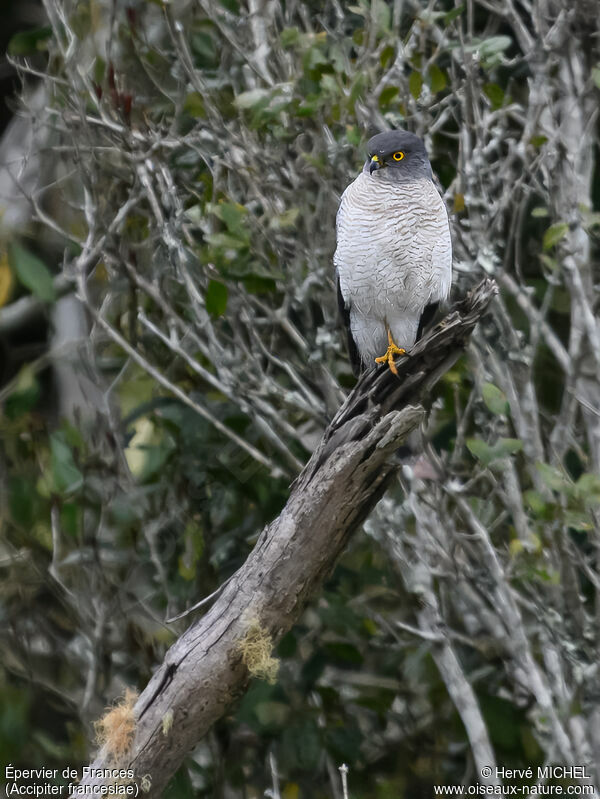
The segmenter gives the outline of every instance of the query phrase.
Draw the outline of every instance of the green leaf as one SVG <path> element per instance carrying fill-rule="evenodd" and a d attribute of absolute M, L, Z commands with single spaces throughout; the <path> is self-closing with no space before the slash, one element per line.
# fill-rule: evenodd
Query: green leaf
<path fill-rule="evenodd" d="M 229 11 L 234 14 L 239 15 L 240 11 L 239 4 L 236 0 L 219 0 L 220 4 Z"/>
<path fill-rule="evenodd" d="M 351 108 L 357 100 L 362 97 L 364 89 L 366 85 L 366 79 L 364 74 L 360 73 L 354 78 L 352 85 L 350 90 L 348 101 Z"/>
<path fill-rule="evenodd" d="M 593 67 L 591 71 L 591 76 L 594 83 L 599 90 L 600 88 L 600 63 Z"/>
<path fill-rule="evenodd" d="M 446 87 L 447 83 L 446 75 L 436 64 L 432 64 L 429 69 L 429 77 L 431 92 L 436 93 L 442 91 Z"/>
<path fill-rule="evenodd" d="M 531 489 L 524 492 L 524 498 L 527 505 L 536 516 L 540 517 L 545 513 L 547 505 L 540 493 Z"/>
<path fill-rule="evenodd" d="M 191 48 L 199 66 L 209 68 L 217 65 L 218 53 L 217 45 L 215 41 L 208 30 L 200 30 L 192 34 L 190 40 Z"/>
<path fill-rule="evenodd" d="M 202 95 L 198 92 L 189 92 L 184 101 L 183 110 L 194 118 L 203 118 L 205 115 L 205 107 Z"/>
<path fill-rule="evenodd" d="M 453 199 L 453 213 L 460 213 L 465 210 L 465 201 L 464 194 L 460 193 L 455 193 Z"/>
<path fill-rule="evenodd" d="M 515 750 L 520 740 L 522 715 L 520 711 L 507 699 L 489 695 L 481 695 L 480 700 L 481 709 L 487 726 L 489 730 L 492 743 L 495 747 L 510 751 Z"/>
<path fill-rule="evenodd" d="M 234 102 L 238 109 L 262 108 L 269 104 L 272 96 L 271 90 L 262 88 L 256 88 L 241 93 L 235 97 Z"/>
<path fill-rule="evenodd" d="M 568 224 L 562 222 L 553 225 L 545 231 L 543 239 L 543 248 L 545 251 L 550 249 L 562 240 L 568 232 Z"/>
<path fill-rule="evenodd" d="M 493 56 L 498 55 L 512 45 L 512 37 L 504 35 L 498 35 L 482 41 L 478 48 L 481 56 L 484 59 L 488 59 Z"/>
<path fill-rule="evenodd" d="M 12 36 L 9 42 L 7 50 L 8 54 L 12 56 L 23 56 L 46 50 L 49 39 L 52 37 L 52 29 L 48 26 L 21 32 Z"/>
<path fill-rule="evenodd" d="M 179 574 L 187 581 L 193 580 L 196 576 L 197 572 L 197 564 L 204 550 L 205 545 L 203 531 L 200 525 L 193 521 L 187 524 L 183 535 L 184 547 L 184 551 L 179 558 Z"/>
<path fill-rule="evenodd" d="M 581 511 L 571 510 L 566 510 L 564 513 L 564 520 L 568 527 L 569 527 L 580 532 L 587 532 L 593 529 L 593 525 L 591 520 L 587 514 Z"/>
<path fill-rule="evenodd" d="M 548 209 L 542 206 L 535 206 L 531 212 L 531 216 L 535 218 L 541 218 L 548 217 L 549 213 Z"/>
<path fill-rule="evenodd" d="M 16 379 L 15 388 L 9 395 L 5 401 L 4 410 L 7 418 L 14 419 L 32 410 L 35 406 L 41 394 L 41 390 L 33 369 L 30 365 L 26 364 L 21 369 Z"/>
<path fill-rule="evenodd" d="M 296 27 L 292 27 L 288 28 L 284 28 L 281 32 L 280 37 L 281 46 L 286 49 L 299 44 L 301 37 L 299 29 Z"/>
<path fill-rule="evenodd" d="M 600 212 L 591 212 L 587 209 L 581 209 L 582 217 L 583 221 L 583 225 L 586 230 L 591 230 L 600 227 Z"/>
<path fill-rule="evenodd" d="M 175 447 L 174 441 L 164 428 L 157 426 L 148 416 L 138 418 L 133 425 L 135 432 L 125 450 L 125 455 L 130 471 L 140 483 L 146 482 L 163 469 Z"/>
<path fill-rule="evenodd" d="M 380 59 L 380 63 L 383 70 L 385 70 L 391 63 L 395 55 L 395 49 L 392 45 L 388 45 L 381 50 Z"/>
<path fill-rule="evenodd" d="M 347 128 L 346 133 L 346 138 L 347 142 L 355 147 L 359 146 L 362 140 L 362 136 L 360 128 L 355 125 Z"/>
<path fill-rule="evenodd" d="M 300 213 L 300 209 L 296 207 L 291 207 L 282 213 L 271 217 L 269 224 L 269 228 L 277 230 L 282 229 L 293 228 Z"/>
<path fill-rule="evenodd" d="M 444 17 L 444 24 L 448 25 L 456 19 L 462 14 L 465 9 L 465 5 L 461 5 L 448 12 Z"/>
<path fill-rule="evenodd" d="M 419 99 L 421 92 L 423 84 L 423 78 L 421 73 L 417 71 L 413 71 L 409 78 L 409 89 L 411 94 L 416 102 Z"/>
<path fill-rule="evenodd" d="M 228 229 L 231 233 L 237 233 L 239 229 L 244 223 L 244 219 L 248 212 L 244 205 L 229 203 L 221 203 L 219 206 L 219 216 L 226 225 Z"/>
<path fill-rule="evenodd" d="M 577 494 L 583 501 L 586 506 L 600 505 L 600 475 L 592 473 L 584 473 L 577 481 L 575 486 Z"/>
<path fill-rule="evenodd" d="M 210 280 L 206 291 L 205 298 L 206 308 L 209 313 L 214 316 L 219 316 L 225 313 L 228 299 L 228 289 L 226 285 L 216 280 Z"/>
<path fill-rule="evenodd" d="M 326 654 L 334 660 L 346 664 L 360 665 L 363 661 L 363 657 L 359 650 L 352 643 L 341 641 L 325 643 L 323 649 Z"/>
<path fill-rule="evenodd" d="M 84 2 L 74 4 L 73 9 L 68 21 L 69 26 L 74 32 L 78 39 L 82 40 L 88 37 L 92 30 L 92 17 L 90 3 Z"/>
<path fill-rule="evenodd" d="M 366 16 L 366 12 L 365 9 L 359 6 L 355 5 L 349 5 L 346 9 L 354 14 L 364 17 Z"/>
<path fill-rule="evenodd" d="M 67 502 L 62 505 L 60 512 L 60 518 L 61 528 L 69 535 L 74 538 L 76 538 L 81 522 L 82 508 L 78 504 Z"/>
<path fill-rule="evenodd" d="M 571 293 L 564 289 L 557 288 L 553 295 L 551 303 L 551 308 L 559 313 L 566 314 L 570 314 L 571 306 Z"/>
<path fill-rule="evenodd" d="M 502 60 L 502 54 L 508 47 L 512 45 L 512 40 L 510 36 L 500 35 L 483 40 L 473 37 L 464 47 L 465 53 L 473 53 L 477 55 L 486 69 L 500 64 Z M 449 42 L 447 46 L 449 50 L 459 47 L 459 42 Z"/>
<path fill-rule="evenodd" d="M 57 491 L 61 493 L 71 492 L 80 487 L 83 481 L 83 476 L 75 464 L 72 452 L 60 433 L 55 433 L 50 436 L 51 462 L 51 470 L 54 486 Z"/>
<path fill-rule="evenodd" d="M 557 271 L 559 267 L 558 261 L 544 254 L 540 254 L 540 259 L 545 266 L 551 271 Z"/>
<path fill-rule="evenodd" d="M 493 447 L 495 454 L 495 458 L 500 458 L 508 456 L 520 451 L 523 449 L 523 444 L 520 439 L 508 438 L 500 438 Z"/>
<path fill-rule="evenodd" d="M 381 92 L 378 99 L 379 107 L 383 109 L 387 107 L 392 100 L 398 95 L 398 86 L 386 86 Z"/>
<path fill-rule="evenodd" d="M 309 771 L 316 769 L 322 755 L 322 745 L 318 727 L 312 720 L 307 719 L 286 725 L 280 738 L 282 763 L 287 769 L 295 768 Z"/>
<path fill-rule="evenodd" d="M 504 102 L 505 94 L 503 89 L 498 84 L 492 83 L 487 83 L 483 85 L 484 93 L 490 101 L 492 109 L 495 110 L 501 108 Z"/>
<path fill-rule="evenodd" d="M 560 572 L 554 569 L 535 568 L 532 573 L 538 578 L 548 584 L 551 585 L 559 586 L 561 581 Z"/>
<path fill-rule="evenodd" d="M 536 135 L 531 137 L 530 144 L 534 147 L 539 148 L 548 141 L 547 137 L 543 135 Z"/>
<path fill-rule="evenodd" d="M 311 47 L 304 53 L 303 60 L 303 64 L 304 70 L 308 73 L 313 73 L 313 77 L 321 72 L 320 67 L 325 67 L 330 63 L 322 51 L 319 44 Z"/>
<path fill-rule="evenodd" d="M 268 278 L 255 275 L 250 275 L 244 279 L 244 286 L 247 291 L 252 294 L 262 294 L 275 292 L 277 290 L 277 286 L 275 280 L 271 278 Z"/>
<path fill-rule="evenodd" d="M 560 491 L 565 491 L 568 493 L 572 493 L 572 484 L 561 471 L 554 467 L 542 462 L 537 462 L 536 467 L 543 481 L 549 489 Z"/>
<path fill-rule="evenodd" d="M 491 383 L 484 383 L 482 390 L 482 395 L 484 402 L 489 410 L 493 413 L 499 415 L 504 415 L 508 413 L 509 407 L 506 395 L 497 387 Z"/>
<path fill-rule="evenodd" d="M 333 75 L 329 74 L 324 74 L 320 80 L 320 84 L 323 91 L 331 95 L 335 96 L 340 94 L 340 89 L 337 77 Z"/>
<path fill-rule="evenodd" d="M 289 658 L 294 656 L 298 648 L 298 641 L 294 631 L 288 631 L 279 642 L 277 649 L 277 656 L 280 658 Z"/>
<path fill-rule="evenodd" d="M 55 300 L 55 292 L 51 273 L 40 259 L 17 243 L 12 243 L 9 247 L 9 258 L 11 266 L 21 283 L 30 290 L 32 294 L 42 301 L 51 302 Z"/>
<path fill-rule="evenodd" d="M 139 367 L 133 365 L 128 373 L 128 379 L 120 382 L 116 392 L 118 399 L 121 413 L 123 418 L 128 417 L 141 407 L 150 402 L 155 395 L 156 389 L 156 384 L 155 380 Z"/>
<path fill-rule="evenodd" d="M 383 0 L 372 0 L 371 11 L 371 17 L 375 19 L 378 33 L 385 33 L 389 31 L 391 22 L 391 11 L 388 3 Z"/>
<path fill-rule="evenodd" d="M 255 708 L 255 714 L 261 726 L 267 728 L 273 727 L 278 728 L 283 728 L 291 713 L 291 706 L 283 702 L 271 701 L 267 701 L 258 703 Z"/>
<path fill-rule="evenodd" d="M 217 249 L 230 250 L 243 250 L 248 248 L 248 240 L 235 237 L 226 233 L 214 233 L 206 236 L 207 242 L 213 247 Z"/>
<path fill-rule="evenodd" d="M 347 61 L 346 54 L 340 43 L 335 43 L 331 45 L 329 52 L 330 61 L 335 72 L 345 77 L 347 70 Z"/>
<path fill-rule="evenodd" d="M 499 438 L 495 444 L 491 445 L 480 439 L 471 438 L 465 442 L 470 452 L 486 467 L 498 459 L 508 456 L 522 450 L 523 444 L 519 439 L 505 438 Z"/>
<path fill-rule="evenodd" d="M 38 497 L 35 486 L 28 478 L 16 476 L 8 479 L 8 503 L 11 516 L 15 523 L 25 528 L 31 528 L 35 517 L 36 501 Z"/>
<path fill-rule="evenodd" d="M 327 750 L 334 754 L 337 762 L 343 762 L 347 760 L 350 762 L 358 762 L 361 758 L 361 746 L 363 738 L 359 729 L 341 726 L 334 727 L 328 726 L 325 731 Z M 389 794 L 389 797 L 397 797 L 399 793 L 395 792 Z M 384 794 L 378 791 L 378 795 L 384 798 Z M 365 698 L 362 698 L 359 703 L 363 702 Z"/>
<path fill-rule="evenodd" d="M 105 78 L 106 72 L 106 63 L 104 59 L 99 56 L 97 56 L 94 61 L 93 69 L 92 70 L 93 80 L 98 84 L 102 84 Z"/>
<path fill-rule="evenodd" d="M 230 203 L 223 201 L 216 203 L 207 203 L 206 207 L 206 211 L 215 215 L 224 222 L 229 232 L 233 234 L 238 234 L 240 230 L 245 224 L 245 218 L 248 212 L 245 206 L 238 203 Z M 244 230 L 244 233 L 248 232 Z"/>

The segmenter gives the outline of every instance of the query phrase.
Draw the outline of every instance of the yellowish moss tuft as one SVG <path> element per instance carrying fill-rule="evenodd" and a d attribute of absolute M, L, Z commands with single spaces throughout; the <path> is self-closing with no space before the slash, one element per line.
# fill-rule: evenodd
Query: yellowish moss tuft
<path fill-rule="evenodd" d="M 94 723 L 97 744 L 104 748 L 108 758 L 117 762 L 126 756 L 132 744 L 135 730 L 134 706 L 139 694 L 132 689 L 127 688 L 123 698 L 114 706 L 107 711 L 103 717 Z"/>
<path fill-rule="evenodd" d="M 252 676 L 265 680 L 272 684 L 276 682 L 280 661 L 272 656 L 273 643 L 270 635 L 261 625 L 259 620 L 255 617 L 248 620 L 246 633 L 238 643 L 238 648 L 242 655 L 243 661 Z"/>
<path fill-rule="evenodd" d="M 172 728 L 173 724 L 174 716 L 173 710 L 169 709 L 165 714 L 162 719 L 162 732 L 164 736 L 167 736 Z"/>

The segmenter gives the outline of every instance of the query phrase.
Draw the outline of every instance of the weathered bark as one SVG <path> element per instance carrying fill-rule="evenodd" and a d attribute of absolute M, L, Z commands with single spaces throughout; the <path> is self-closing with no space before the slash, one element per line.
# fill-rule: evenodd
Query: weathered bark
<path fill-rule="evenodd" d="M 312 458 L 293 485 L 290 498 L 280 515 L 265 528 L 245 564 L 224 588 L 216 603 L 177 640 L 139 699 L 135 708 L 137 727 L 129 755 L 117 765 L 134 769 L 137 781 L 151 782 L 148 796 L 158 796 L 189 751 L 244 690 L 250 678 L 239 647 L 251 622 L 257 622 L 274 644 L 295 623 L 309 598 L 319 589 L 351 536 L 377 502 L 399 465 L 393 457 L 403 437 L 418 424 L 425 412 L 421 403 L 431 387 L 459 357 L 473 329 L 497 290 L 494 281 L 485 280 L 397 364 L 400 380 L 384 369 L 363 376 L 327 429 Z M 116 765 L 107 751 L 102 751 L 92 768 L 101 769 Z M 84 784 L 104 784 L 107 780 L 88 778 Z"/>

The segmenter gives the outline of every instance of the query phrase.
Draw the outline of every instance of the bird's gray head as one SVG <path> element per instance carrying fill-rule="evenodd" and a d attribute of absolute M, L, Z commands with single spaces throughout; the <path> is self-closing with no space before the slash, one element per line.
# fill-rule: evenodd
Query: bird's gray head
<path fill-rule="evenodd" d="M 368 141 L 368 158 L 362 171 L 379 179 L 386 179 L 400 182 L 422 178 L 432 179 L 431 168 L 423 141 L 417 136 L 409 132 L 400 130 L 395 130 L 377 134 Z"/>

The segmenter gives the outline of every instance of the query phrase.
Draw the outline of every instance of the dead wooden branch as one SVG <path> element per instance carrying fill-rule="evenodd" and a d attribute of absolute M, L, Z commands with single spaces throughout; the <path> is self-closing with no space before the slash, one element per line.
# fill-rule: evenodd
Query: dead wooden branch
<path fill-rule="evenodd" d="M 131 768 L 149 796 L 158 796 L 187 754 L 246 687 L 250 676 L 243 654 L 243 643 L 250 628 L 257 629 L 273 647 L 299 617 L 308 600 L 317 593 L 355 529 L 364 521 L 385 490 L 399 463 L 393 458 L 401 441 L 421 420 L 425 412 L 422 402 L 430 389 L 460 356 L 477 322 L 498 290 L 493 280 L 484 280 L 406 355 L 397 361 L 399 380 L 386 368 L 364 374 L 328 427 L 316 451 L 292 487 L 289 500 L 280 515 L 265 528 L 245 564 L 224 587 L 216 603 L 175 642 L 133 709 L 138 724 L 128 753 L 112 753 L 107 741 L 92 769 Z M 111 778 L 93 776 L 94 771 L 81 784 L 107 784 Z"/>

